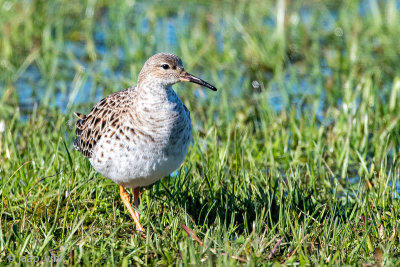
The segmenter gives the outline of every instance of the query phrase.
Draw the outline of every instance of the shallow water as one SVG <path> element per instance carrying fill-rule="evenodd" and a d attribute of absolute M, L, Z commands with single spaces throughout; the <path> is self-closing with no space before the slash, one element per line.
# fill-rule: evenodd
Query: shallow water
<path fill-rule="evenodd" d="M 99 84 L 99 80 L 107 80 L 108 85 L 121 84 L 121 79 L 137 79 L 131 75 L 137 75 L 143 62 L 139 62 L 135 74 L 128 67 L 128 59 L 143 48 L 130 36 L 126 37 L 130 45 L 123 47 L 112 46 L 112 36 L 108 36 L 104 29 L 110 25 L 115 26 L 116 31 L 126 26 L 114 22 L 111 15 L 107 11 L 99 18 L 93 34 L 94 38 L 94 49 L 97 56 L 96 60 L 89 60 L 90 56 L 86 47 L 86 43 L 72 38 L 64 43 L 58 61 L 58 68 L 61 73 L 57 74 L 54 84 L 55 92 L 48 90 L 49 84 L 49 77 L 44 76 L 37 64 L 32 64 L 19 76 L 14 85 L 18 94 L 19 103 L 24 119 L 28 117 L 34 107 L 42 104 L 58 108 L 65 114 L 69 114 L 74 106 L 85 104 L 91 105 L 99 101 L 105 94 L 105 88 L 103 83 Z M 232 98 L 239 98 L 248 92 L 244 88 L 252 88 L 256 91 L 262 89 L 271 108 L 278 113 L 284 110 L 289 111 L 294 107 L 299 118 L 302 112 L 314 113 L 321 126 L 329 126 L 335 119 L 326 116 L 324 111 L 327 107 L 325 81 L 336 74 L 328 65 L 329 57 L 335 57 L 335 51 L 327 49 L 326 58 L 320 60 L 320 75 L 312 75 L 304 74 L 295 63 L 287 65 L 283 70 L 282 81 L 275 81 L 272 74 L 266 71 L 265 76 L 269 84 L 263 84 L 262 80 L 250 79 L 248 72 L 239 77 L 235 77 L 235 82 L 229 93 Z M 190 25 L 191 19 L 189 13 L 157 18 L 155 29 L 151 29 L 149 19 L 145 16 L 137 17 L 126 25 L 134 27 L 140 34 L 154 36 L 156 43 L 162 43 L 165 50 L 172 52 L 176 52 L 179 45 L 179 36 L 190 30 L 187 25 Z M 320 27 L 329 32 L 334 32 L 337 38 L 342 38 L 343 30 L 335 25 L 339 15 L 334 10 L 330 10 L 322 19 Z M 291 23 L 302 23 L 304 27 L 312 29 L 315 25 L 312 19 L 313 14 L 310 9 L 305 7 L 300 9 L 298 15 L 290 17 Z M 220 28 L 215 31 L 216 49 L 218 53 L 224 53 L 226 48 L 223 31 L 228 23 L 222 17 L 219 22 Z M 359 12 L 360 16 L 366 16 L 372 12 L 375 0 L 360 1 Z M 277 22 L 275 16 L 261 20 L 264 25 L 276 27 Z M 201 101 L 210 97 L 199 89 L 194 89 L 194 96 Z M 390 92 L 393 81 L 389 81 L 381 87 L 380 93 L 384 94 Z M 145 11 L 146 3 L 135 5 L 136 10 L 131 12 L 134 15 Z M 230 79 L 227 74 L 219 69 L 217 77 L 223 80 Z M 0 81 L 0 97 L 4 93 L 5 85 Z M 347 183 L 352 184 L 358 183 L 359 179 L 349 178 Z M 335 104 L 340 107 L 343 103 L 340 97 Z M 400 194 L 400 182 L 398 180 L 395 187 Z M 396 0 L 397 8 L 400 9 L 400 0 Z M 178 172 L 174 172 L 173 176 L 179 176 Z M 123 88 L 112 88 L 116 90 Z"/>
<path fill-rule="evenodd" d="M 49 95 L 47 88 L 48 81 L 41 73 L 36 64 L 30 65 L 19 77 L 15 84 L 22 111 L 29 112 L 34 103 L 43 103 L 53 107 L 58 107 L 64 112 L 73 105 L 77 105 L 89 102 L 94 103 L 102 98 L 104 89 L 94 83 L 93 74 L 100 72 L 106 78 L 132 78 L 130 73 L 126 69 L 128 53 L 135 53 L 139 48 L 132 39 L 128 38 L 132 43 L 131 52 L 121 47 L 117 48 L 112 47 L 113 51 L 109 50 L 110 37 L 104 32 L 104 25 L 113 25 L 118 28 L 120 26 L 112 21 L 111 15 L 106 12 L 99 18 L 93 34 L 94 38 L 95 51 L 98 55 L 96 62 L 90 62 L 86 60 L 89 56 L 84 42 L 71 40 L 65 43 L 59 61 L 60 68 L 63 73 L 63 79 L 55 81 L 55 92 L 54 96 Z M 314 109 L 314 103 L 302 103 L 304 99 L 310 96 L 317 96 L 319 101 L 316 113 L 323 125 L 329 124 L 329 119 L 323 118 L 324 99 L 325 95 L 322 80 L 316 80 L 298 73 L 294 67 L 284 69 L 284 85 L 279 85 L 273 82 L 268 85 L 268 97 L 270 106 L 278 113 L 295 105 L 299 111 L 303 110 Z M 190 22 L 190 14 L 158 17 L 154 32 L 151 32 L 148 18 L 142 16 L 141 21 L 134 25 L 140 33 L 154 36 L 156 43 L 162 43 L 169 51 L 174 52 L 179 44 L 179 35 L 189 30 L 187 26 Z M 321 27 L 327 31 L 334 31 L 340 37 L 341 29 L 334 26 L 338 16 L 336 10 L 330 10 L 322 19 Z M 298 16 L 291 17 L 292 23 L 301 23 L 306 27 L 313 28 L 312 12 L 308 6 L 300 9 Z M 76 67 L 70 58 L 76 58 L 83 69 L 84 77 L 80 82 L 79 86 L 74 92 L 73 85 L 73 80 L 76 74 Z M 222 28 L 216 31 L 217 52 L 224 53 L 223 25 L 227 25 L 221 17 L 220 24 Z M 359 15 L 364 16 L 370 13 L 376 1 L 366 0 L 359 3 Z M 243 94 L 243 78 L 240 78 L 230 94 L 239 97 Z M 322 77 L 330 77 L 334 73 L 323 60 L 320 65 Z M 131 11 L 133 15 L 146 11 L 146 3 L 135 4 L 135 12 Z M 276 26 L 276 17 L 262 19 L 262 23 L 269 26 Z M 110 68 L 107 63 L 110 57 L 118 61 L 117 66 Z M 4 86 L 0 86 L 0 97 L 4 90 Z M 397 8 L 400 8 L 400 0 L 396 0 Z"/>

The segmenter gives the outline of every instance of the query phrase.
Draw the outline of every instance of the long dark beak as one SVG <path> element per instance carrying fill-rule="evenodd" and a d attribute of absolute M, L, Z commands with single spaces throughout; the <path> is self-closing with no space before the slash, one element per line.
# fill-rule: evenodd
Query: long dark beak
<path fill-rule="evenodd" d="M 185 71 L 184 70 L 180 76 L 180 80 L 183 81 L 192 82 L 209 88 L 214 91 L 217 91 L 217 88 L 201 79 L 191 74 L 190 74 Z"/>

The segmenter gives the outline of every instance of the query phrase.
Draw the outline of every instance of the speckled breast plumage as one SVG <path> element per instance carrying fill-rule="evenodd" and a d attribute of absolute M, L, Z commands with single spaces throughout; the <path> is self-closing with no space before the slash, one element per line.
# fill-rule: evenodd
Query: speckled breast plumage
<path fill-rule="evenodd" d="M 168 175 L 178 168 L 183 161 L 188 149 L 192 135 L 190 113 L 172 89 L 165 90 L 165 95 L 161 94 L 151 95 L 151 91 L 144 90 L 139 92 L 133 88 L 128 89 L 112 94 L 98 103 L 87 116 L 79 114 L 80 120 L 78 120 L 76 133 L 78 137 L 74 143 L 75 148 L 88 157 L 95 170 L 120 185 L 133 188 L 151 184 L 163 177 Z"/>

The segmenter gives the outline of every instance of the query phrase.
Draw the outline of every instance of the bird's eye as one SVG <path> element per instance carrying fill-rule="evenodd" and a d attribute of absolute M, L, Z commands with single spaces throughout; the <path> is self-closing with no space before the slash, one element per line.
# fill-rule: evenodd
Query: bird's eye
<path fill-rule="evenodd" d="M 167 64 L 162 64 L 161 67 L 165 70 L 169 69 L 171 67 Z"/>

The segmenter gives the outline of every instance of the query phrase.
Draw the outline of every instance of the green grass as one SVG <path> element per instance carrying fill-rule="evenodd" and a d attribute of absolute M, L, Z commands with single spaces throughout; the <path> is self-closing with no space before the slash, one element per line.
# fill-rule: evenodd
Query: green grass
<path fill-rule="evenodd" d="M 0 131 L 0 265 L 8 265 L 10 255 L 22 260 L 34 257 L 50 267 L 49 256 L 63 257 L 61 264 L 88 265 L 251 265 L 339 265 L 394 266 L 400 264 L 400 226 L 399 182 L 400 124 L 399 104 L 400 98 L 400 16 L 395 1 L 285 1 L 259 1 L 179 2 L 168 5 L 163 2 L 139 3 L 132 1 L 0 1 L 0 126 L 4 124 L 4 131 Z M 142 190 L 140 209 L 147 239 L 135 235 L 135 225 L 120 200 L 118 186 L 95 172 L 86 159 L 72 148 L 74 130 L 68 122 L 73 119 L 72 111 L 87 113 L 100 97 L 136 83 L 137 75 L 144 61 L 153 53 L 168 50 L 181 56 L 188 71 L 200 76 L 220 89 L 217 93 L 199 89 L 192 85 L 176 85 L 175 89 L 191 112 L 194 129 L 194 142 L 177 176 L 166 178 Z M 182 230 L 181 223 L 189 226 L 204 243 L 203 248 Z M 20 93 L 24 86 L 32 87 L 32 96 Z M 230 256 L 241 257 L 249 262 L 243 263 Z M 33 106 L 30 98 L 42 100 Z M 37 78 L 25 78 L 34 71 Z M 281 109 L 272 103 L 278 100 Z"/>

